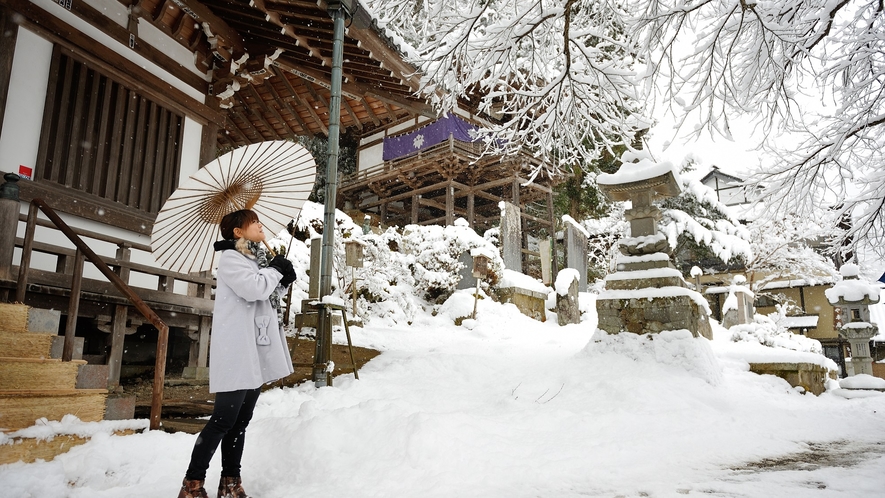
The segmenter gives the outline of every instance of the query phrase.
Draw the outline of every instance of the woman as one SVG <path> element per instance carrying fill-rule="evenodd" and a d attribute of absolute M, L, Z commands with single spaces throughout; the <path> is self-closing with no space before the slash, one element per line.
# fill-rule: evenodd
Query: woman
<path fill-rule="evenodd" d="M 250 421 L 262 385 L 293 373 L 292 361 L 278 317 L 280 291 L 296 280 L 292 263 L 280 254 L 267 263 L 260 244 L 265 238 L 263 227 L 256 214 L 250 210 L 240 210 L 225 216 L 220 223 L 221 234 L 224 240 L 215 243 L 215 250 L 220 252 L 210 348 L 210 392 L 216 394 L 213 414 L 196 441 L 188 468 L 178 498 L 209 498 L 203 486 L 211 458 L 220 443 L 222 468 L 217 498 L 248 498 L 242 486 L 240 467 L 246 428 Z"/>

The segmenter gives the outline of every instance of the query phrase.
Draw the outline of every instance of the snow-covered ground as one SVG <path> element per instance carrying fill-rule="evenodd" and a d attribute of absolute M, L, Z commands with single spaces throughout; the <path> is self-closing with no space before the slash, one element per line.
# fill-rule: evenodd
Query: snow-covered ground
<path fill-rule="evenodd" d="M 753 375 L 740 357 L 750 344 L 729 342 L 727 332 L 715 325 L 716 340 L 694 339 L 676 331 L 649 338 L 627 334 L 594 336 L 596 320 L 592 295 L 583 293 L 584 322 L 559 328 L 554 315 L 544 324 L 520 315 L 514 306 L 480 300 L 477 319 L 456 328 L 447 313 L 419 314 L 410 325 L 369 327 L 351 330 L 355 344 L 384 351 L 360 372 L 360 379 L 337 377 L 334 387 L 314 388 L 311 384 L 263 393 L 248 435 L 243 464 L 244 485 L 254 498 L 327 497 L 661 497 L 680 496 L 757 497 L 882 497 L 885 484 L 885 394 L 848 398 L 835 389 L 820 396 L 802 395 L 777 377 Z M 177 493 L 196 435 L 156 431 L 121 437 L 102 434 L 49 462 L 0 466 L 3 497 L 172 497 Z M 220 473 L 217 453 L 206 483 L 212 497 Z"/>

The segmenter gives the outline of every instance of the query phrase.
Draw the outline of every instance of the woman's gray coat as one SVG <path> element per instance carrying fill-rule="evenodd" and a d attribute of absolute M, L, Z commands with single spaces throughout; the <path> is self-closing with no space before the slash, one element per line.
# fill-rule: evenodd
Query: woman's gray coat
<path fill-rule="evenodd" d="M 210 380 L 209 389 L 211 393 L 257 388 L 266 383 L 285 377 L 293 372 L 291 356 L 283 333 L 279 327 L 277 316 L 268 299 L 272 291 L 277 287 L 282 276 L 277 270 L 269 267 L 260 269 L 256 261 L 233 249 L 223 250 L 219 259 L 216 291 L 209 352 Z"/>

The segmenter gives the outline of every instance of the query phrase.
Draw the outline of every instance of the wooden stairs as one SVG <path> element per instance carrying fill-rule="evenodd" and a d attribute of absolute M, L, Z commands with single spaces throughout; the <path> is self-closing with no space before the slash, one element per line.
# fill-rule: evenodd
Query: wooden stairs
<path fill-rule="evenodd" d="M 81 359 L 67 362 L 51 357 L 53 338 L 57 337 L 58 323 L 56 318 L 54 331 L 45 329 L 52 327 L 29 327 L 30 308 L 24 305 L 0 303 L 0 429 L 4 434 L 0 436 L 0 464 L 18 461 L 31 462 L 38 458 L 48 460 L 78 444 L 84 443 L 86 439 L 73 436 L 57 437 L 43 441 L 17 435 L 17 431 L 48 421 L 60 421 L 65 415 L 73 414 L 83 422 L 97 422 L 104 418 L 108 389 L 76 389 L 79 369 L 87 363 Z M 33 328 L 44 328 L 34 333 Z"/>

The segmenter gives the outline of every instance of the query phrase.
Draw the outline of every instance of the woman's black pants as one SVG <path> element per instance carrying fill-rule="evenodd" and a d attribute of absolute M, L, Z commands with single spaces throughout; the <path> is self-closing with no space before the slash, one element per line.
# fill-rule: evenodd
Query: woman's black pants
<path fill-rule="evenodd" d="M 255 405 L 260 393 L 260 388 L 249 390 L 242 390 L 216 393 L 213 413 L 210 419 L 198 437 L 193 450 L 189 467 L 186 473 L 186 480 L 205 480 L 207 469 L 217 448 L 221 443 L 222 468 L 221 477 L 240 477 L 240 468 L 246 429 L 252 417 Z"/>

